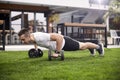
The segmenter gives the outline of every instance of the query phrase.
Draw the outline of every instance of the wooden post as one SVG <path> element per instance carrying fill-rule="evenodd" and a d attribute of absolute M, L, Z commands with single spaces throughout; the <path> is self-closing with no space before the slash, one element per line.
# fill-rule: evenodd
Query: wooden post
<path fill-rule="evenodd" d="M 34 11 L 34 21 L 33 28 L 33 32 L 36 32 L 37 30 L 36 19 L 36 13 Z"/>
<path fill-rule="evenodd" d="M 3 50 L 5 50 L 5 20 L 3 23 L 3 37 L 2 35 L 3 39 L 2 38 L 3 41 Z"/>
<path fill-rule="evenodd" d="M 46 17 L 47 27 L 47 32 L 50 33 L 52 32 L 52 28 L 50 26 L 50 14 L 48 13 L 46 13 Z"/>
<path fill-rule="evenodd" d="M 24 28 L 24 12 L 22 10 L 21 21 L 21 28 Z"/>
<path fill-rule="evenodd" d="M 10 25 L 9 23 L 10 35 L 10 44 L 12 44 L 12 33 L 11 29 L 12 31 L 11 23 L 12 19 L 11 21 L 11 12 L 10 10 L 9 21 Z"/>
<path fill-rule="evenodd" d="M 0 20 L 0 25 L 3 25 L 2 34 L 2 48 L 0 48 L 1 50 L 5 50 L 5 21 L 4 20 Z"/>
<path fill-rule="evenodd" d="M 47 34 L 49 31 L 48 30 L 49 26 L 48 15 L 46 12 L 46 24 Z"/>

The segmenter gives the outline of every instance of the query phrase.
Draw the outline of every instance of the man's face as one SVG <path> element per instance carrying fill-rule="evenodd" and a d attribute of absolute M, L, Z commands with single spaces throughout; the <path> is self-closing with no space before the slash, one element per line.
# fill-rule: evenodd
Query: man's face
<path fill-rule="evenodd" d="M 20 41 L 21 39 L 22 43 L 27 44 L 31 42 L 30 37 L 29 36 L 25 36 L 25 34 L 24 34 L 20 36 Z"/>

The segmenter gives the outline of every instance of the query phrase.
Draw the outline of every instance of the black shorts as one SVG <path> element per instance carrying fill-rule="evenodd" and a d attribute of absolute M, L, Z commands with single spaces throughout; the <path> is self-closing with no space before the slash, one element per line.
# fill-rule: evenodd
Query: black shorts
<path fill-rule="evenodd" d="M 65 40 L 65 44 L 63 48 L 63 50 L 68 51 L 73 51 L 81 49 L 78 47 L 80 46 L 78 41 L 75 40 L 69 37 L 65 36 L 64 38 Z"/>

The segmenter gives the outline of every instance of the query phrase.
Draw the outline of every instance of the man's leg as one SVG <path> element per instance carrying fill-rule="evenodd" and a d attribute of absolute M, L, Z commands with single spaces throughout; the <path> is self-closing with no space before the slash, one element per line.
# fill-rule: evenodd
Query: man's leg
<path fill-rule="evenodd" d="M 103 44 L 98 44 L 98 45 L 90 42 L 82 43 L 84 42 L 79 42 L 80 48 L 80 50 L 90 49 L 89 50 L 93 56 L 95 53 L 95 49 L 96 49 L 102 57 L 104 55 L 104 51 Z"/>
<path fill-rule="evenodd" d="M 88 49 L 95 49 L 99 48 L 99 45 L 89 42 L 84 42 L 86 43 L 80 42 L 79 41 L 80 47 L 81 50 Z"/>

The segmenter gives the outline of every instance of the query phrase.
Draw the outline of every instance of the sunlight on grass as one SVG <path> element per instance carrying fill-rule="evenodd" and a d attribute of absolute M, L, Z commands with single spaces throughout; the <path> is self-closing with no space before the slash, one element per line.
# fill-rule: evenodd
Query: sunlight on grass
<path fill-rule="evenodd" d="M 57 59 L 53 59 L 52 61 L 48 61 L 48 56 L 47 51 L 44 51 L 44 56 L 40 58 L 31 58 L 33 59 L 28 58 L 28 56 L 27 52 L 23 51 L 0 51 L 0 80 L 116 80 L 120 79 L 120 58 L 119 60 L 120 56 L 119 55 L 120 49 L 105 49 L 105 55 L 104 57 L 100 57 L 97 52 L 95 57 L 90 56 L 89 52 L 87 50 L 85 51 L 79 51 L 65 52 L 65 60 L 63 61 L 61 61 Z"/>

